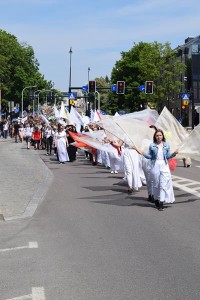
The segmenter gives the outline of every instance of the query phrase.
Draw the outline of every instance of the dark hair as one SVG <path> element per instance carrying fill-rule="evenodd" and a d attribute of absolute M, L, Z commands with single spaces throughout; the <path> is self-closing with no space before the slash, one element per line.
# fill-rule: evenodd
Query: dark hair
<path fill-rule="evenodd" d="M 149 128 L 151 128 L 155 130 L 156 131 L 159 129 L 154 125 L 150 125 Z"/>
<path fill-rule="evenodd" d="M 154 134 L 153 139 L 154 143 L 158 142 L 157 141 L 156 139 L 156 135 L 159 131 L 163 136 L 163 141 L 165 142 L 166 141 L 163 131 L 161 129 L 157 129 Z"/>
<path fill-rule="evenodd" d="M 58 126 L 58 132 L 61 132 L 62 124 L 59 123 Z"/>

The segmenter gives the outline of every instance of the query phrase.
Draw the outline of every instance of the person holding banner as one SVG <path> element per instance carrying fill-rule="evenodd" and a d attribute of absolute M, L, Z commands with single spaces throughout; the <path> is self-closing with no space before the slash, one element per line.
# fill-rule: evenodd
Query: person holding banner
<path fill-rule="evenodd" d="M 143 154 L 144 157 L 151 160 L 151 168 L 150 175 L 152 179 L 152 183 L 153 193 L 155 201 L 155 205 L 158 210 L 163 210 L 163 203 L 172 203 L 175 201 L 172 183 L 171 174 L 168 163 L 168 159 L 175 157 L 179 150 L 177 150 L 170 154 L 170 147 L 168 143 L 166 143 L 165 137 L 163 132 L 161 129 L 157 129 L 154 134 L 153 139 L 153 143 L 150 144 L 148 153 L 143 153 L 140 150 L 140 154 Z"/>

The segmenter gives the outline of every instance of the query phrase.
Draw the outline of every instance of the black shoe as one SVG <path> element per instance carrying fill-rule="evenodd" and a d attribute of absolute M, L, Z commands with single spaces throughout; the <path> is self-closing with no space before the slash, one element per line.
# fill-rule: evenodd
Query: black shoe
<path fill-rule="evenodd" d="M 154 203 L 154 199 L 153 195 L 149 195 L 148 200 L 149 202 Z"/>
<path fill-rule="evenodd" d="M 159 201 L 160 200 L 155 200 L 155 208 L 159 209 L 160 208 Z"/>
<path fill-rule="evenodd" d="M 163 206 L 163 202 L 160 202 L 159 205 L 159 211 L 163 211 L 164 210 Z"/>
<path fill-rule="evenodd" d="M 133 193 L 133 189 L 129 188 L 128 190 L 128 194 L 132 194 Z"/>

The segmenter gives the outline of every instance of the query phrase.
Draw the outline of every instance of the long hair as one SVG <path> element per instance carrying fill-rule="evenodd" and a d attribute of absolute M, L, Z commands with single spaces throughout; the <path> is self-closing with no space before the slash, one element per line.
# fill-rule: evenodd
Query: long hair
<path fill-rule="evenodd" d="M 61 132 L 62 130 L 62 124 L 59 123 L 58 126 L 58 132 Z"/>
<path fill-rule="evenodd" d="M 155 144 L 157 142 L 156 138 L 156 134 L 159 132 L 163 135 L 163 139 L 162 139 L 165 143 L 166 141 L 163 131 L 161 129 L 157 129 L 154 134 L 153 136 L 153 140 Z"/>

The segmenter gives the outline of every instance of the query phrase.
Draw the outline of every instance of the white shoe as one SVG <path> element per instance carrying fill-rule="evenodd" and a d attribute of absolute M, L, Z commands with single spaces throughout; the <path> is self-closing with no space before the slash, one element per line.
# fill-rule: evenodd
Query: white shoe
<path fill-rule="evenodd" d="M 118 174 L 118 171 L 114 171 L 115 174 Z"/>
<path fill-rule="evenodd" d="M 112 174 L 114 174 L 114 171 L 109 172 Z"/>

